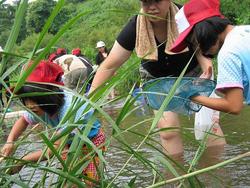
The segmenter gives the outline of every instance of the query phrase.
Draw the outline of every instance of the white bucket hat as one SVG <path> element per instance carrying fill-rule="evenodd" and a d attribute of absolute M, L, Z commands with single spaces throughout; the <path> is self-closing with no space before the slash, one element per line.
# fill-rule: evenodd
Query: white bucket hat
<path fill-rule="evenodd" d="M 96 45 L 96 48 L 100 48 L 105 46 L 105 43 L 102 41 L 98 41 Z"/>
<path fill-rule="evenodd" d="M 4 51 L 0 45 L 0 52 L 3 52 Z"/>

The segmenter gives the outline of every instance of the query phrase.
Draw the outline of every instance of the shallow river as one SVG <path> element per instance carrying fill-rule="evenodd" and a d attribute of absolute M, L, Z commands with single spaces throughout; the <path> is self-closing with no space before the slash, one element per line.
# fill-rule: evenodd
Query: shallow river
<path fill-rule="evenodd" d="M 213 148 L 209 151 L 201 158 L 200 165 L 202 167 L 215 164 L 224 160 L 232 158 L 250 150 L 250 107 L 245 107 L 241 115 L 236 116 L 221 114 L 221 125 L 226 138 L 227 143 L 224 149 L 218 148 Z M 222 168 L 210 172 L 199 176 L 200 181 L 204 183 L 205 187 L 250 187 L 250 157 L 248 157 L 233 163 L 231 163 Z M 136 187 L 146 187 L 152 184 L 153 179 L 152 170 L 148 169 L 135 159 L 133 157 L 128 165 L 116 181 L 119 187 L 124 187 L 133 177 L 137 176 L 136 181 Z M 106 154 L 106 159 L 108 163 L 107 170 L 107 177 L 113 178 L 130 156 L 120 149 L 121 145 L 116 141 L 113 140 Z M 188 137 L 183 137 L 185 150 L 184 153 L 183 165 L 188 167 L 188 164 L 192 159 L 198 147 L 193 134 L 192 130 L 187 133 Z M 125 123 L 123 125 L 123 129 L 136 123 L 152 116 L 152 112 L 146 108 L 140 108 L 126 119 Z M 168 178 L 168 174 L 160 164 L 158 167 L 157 157 L 161 153 L 144 144 L 139 151 L 150 160 L 156 161 L 156 166 L 161 169 L 162 173 Z M 126 140 L 132 147 L 136 148 L 141 141 L 140 137 L 130 133 L 124 135 Z M 182 117 L 182 124 L 186 127 L 192 128 L 194 119 L 186 117 Z M 31 169 L 25 167 L 21 172 L 21 176 L 23 181 L 30 176 Z M 149 127 L 149 123 L 142 126 L 138 126 L 132 130 L 141 133 L 145 133 Z M 119 108 L 113 108 L 111 107 L 106 109 L 112 117 L 116 117 Z M 37 172 L 32 180 L 32 184 L 38 181 L 40 176 L 39 172 Z M 109 136 L 111 130 L 109 126 L 105 125 L 105 130 Z M 176 187 L 178 184 L 171 184 L 163 187 Z M 157 133 L 154 139 L 159 140 Z M 19 149 L 18 153 L 22 153 L 22 149 Z M 40 144 L 35 144 L 35 148 Z M 2 139 L 0 143 L 4 143 Z"/>

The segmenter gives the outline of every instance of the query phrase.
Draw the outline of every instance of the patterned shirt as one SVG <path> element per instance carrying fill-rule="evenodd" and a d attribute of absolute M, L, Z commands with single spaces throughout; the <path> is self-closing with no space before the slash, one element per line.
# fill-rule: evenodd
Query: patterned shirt
<path fill-rule="evenodd" d="M 218 72 L 217 83 L 216 90 L 222 90 L 228 88 L 242 88 L 245 100 L 246 100 L 247 104 L 250 104 L 250 86 L 249 88 L 250 75 L 250 25 L 243 26 L 235 26 L 232 31 L 230 31 L 226 37 L 223 45 L 219 52 L 218 57 Z"/>

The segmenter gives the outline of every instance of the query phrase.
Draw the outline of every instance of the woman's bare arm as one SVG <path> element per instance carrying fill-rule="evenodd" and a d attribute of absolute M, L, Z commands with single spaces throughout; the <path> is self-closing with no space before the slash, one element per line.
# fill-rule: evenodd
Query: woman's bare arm
<path fill-rule="evenodd" d="M 125 49 L 116 41 L 114 44 L 114 45 L 108 56 L 100 66 L 97 71 L 96 73 L 90 89 L 90 93 L 100 86 L 101 85 L 107 80 L 111 77 L 113 76 L 116 71 L 122 64 L 126 62 L 126 60 L 130 57 L 132 52 Z"/>

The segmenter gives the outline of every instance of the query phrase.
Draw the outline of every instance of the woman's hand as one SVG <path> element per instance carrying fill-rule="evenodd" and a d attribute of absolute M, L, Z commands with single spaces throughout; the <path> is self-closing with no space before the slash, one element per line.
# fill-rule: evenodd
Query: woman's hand
<path fill-rule="evenodd" d="M 205 70 L 204 68 L 202 75 L 201 73 L 200 78 L 211 79 L 212 75 L 213 75 L 213 71 L 212 66 L 207 66 Z"/>
<path fill-rule="evenodd" d="M 207 58 L 200 53 L 202 52 L 197 52 L 196 56 L 198 60 L 200 66 L 202 70 L 202 73 L 200 77 L 201 78 L 211 79 L 211 78 L 213 74 L 213 67 L 212 60 L 208 58 Z"/>

